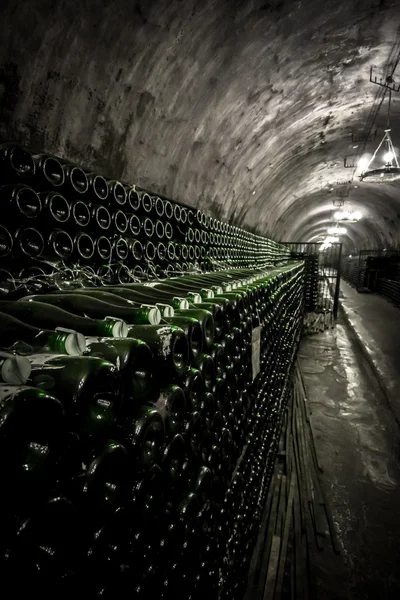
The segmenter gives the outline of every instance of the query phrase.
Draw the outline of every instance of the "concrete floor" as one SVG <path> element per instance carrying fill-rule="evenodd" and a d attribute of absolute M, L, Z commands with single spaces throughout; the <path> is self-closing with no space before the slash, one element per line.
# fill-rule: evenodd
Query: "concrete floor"
<path fill-rule="evenodd" d="M 303 340 L 299 357 L 311 410 L 318 456 L 324 471 L 321 478 L 330 506 L 342 550 L 340 557 L 333 560 L 323 552 L 315 557 L 317 574 L 318 598 L 334 599 L 347 598 L 351 600 L 400 598 L 400 495 L 399 430 L 388 402 L 388 397 L 377 377 L 377 373 L 360 344 L 360 339 L 369 349 L 374 348 L 378 354 L 387 351 L 387 359 L 384 364 L 385 369 L 394 368 L 396 357 L 389 355 L 396 345 L 396 337 L 400 329 L 388 326 L 387 320 L 392 317 L 392 308 L 384 299 L 371 296 L 353 297 L 353 290 L 344 284 L 342 301 L 353 314 L 353 322 L 359 337 L 342 318 L 335 329 Z M 396 309 L 396 318 L 400 320 L 400 311 Z M 386 376 L 395 372 L 387 370 Z"/>

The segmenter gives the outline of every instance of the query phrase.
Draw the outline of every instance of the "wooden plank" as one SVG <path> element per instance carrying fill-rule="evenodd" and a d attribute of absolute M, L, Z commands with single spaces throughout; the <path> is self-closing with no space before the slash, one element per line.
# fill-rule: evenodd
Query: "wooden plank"
<path fill-rule="evenodd" d="M 281 545 L 281 537 L 274 535 L 272 540 L 270 561 L 269 562 L 267 575 L 265 585 L 264 591 L 263 600 L 273 600 L 275 591 L 277 572 L 280 551 Z"/>
<path fill-rule="evenodd" d="M 276 475 L 274 470 L 271 480 L 267 497 L 261 522 L 261 526 L 256 545 L 253 555 L 255 559 L 251 564 L 249 572 L 246 599 L 250 600 L 253 594 L 253 587 L 255 586 L 255 582 L 259 573 L 262 555 L 262 549 L 265 544 L 265 536 L 270 517 L 270 512 L 275 483 Z"/>
<path fill-rule="evenodd" d="M 282 520 L 286 510 L 286 481 L 287 479 L 285 475 L 281 475 L 281 483 L 280 492 L 278 500 L 276 524 L 274 533 L 277 537 L 282 535 Z"/>
<path fill-rule="evenodd" d="M 292 512 L 294 496 L 296 485 L 296 478 L 292 475 L 290 482 L 290 489 L 287 507 L 286 516 L 283 532 L 279 562 L 278 573 L 275 591 L 275 598 L 278 600 L 281 596 L 287 554 L 287 550 L 290 530 L 292 519 Z"/>
<path fill-rule="evenodd" d="M 311 447 L 314 460 L 315 463 L 318 470 L 322 473 L 324 472 L 324 471 L 319 462 L 318 455 L 316 449 L 314 432 L 311 419 L 310 419 L 308 424 L 309 426 L 310 435 L 311 439 Z"/>
<path fill-rule="evenodd" d="M 305 539 L 302 533 L 302 521 L 300 509 L 301 503 L 301 492 L 300 483 L 297 479 L 297 473 L 296 475 L 296 482 L 297 480 L 293 509 L 294 507 L 294 545 L 295 555 L 294 559 L 295 569 L 295 578 L 294 593 L 296 599 L 301 598 L 304 585 L 304 580 L 306 575 L 303 555 L 304 553 L 304 543 Z"/>
<path fill-rule="evenodd" d="M 264 591 L 270 555 L 270 551 L 272 542 L 273 534 L 275 530 L 276 520 L 276 513 L 281 484 L 281 475 L 277 473 L 273 495 L 267 533 L 265 539 L 265 543 L 262 555 L 260 571 L 257 588 L 258 592 L 257 596 L 260 598 Z"/>

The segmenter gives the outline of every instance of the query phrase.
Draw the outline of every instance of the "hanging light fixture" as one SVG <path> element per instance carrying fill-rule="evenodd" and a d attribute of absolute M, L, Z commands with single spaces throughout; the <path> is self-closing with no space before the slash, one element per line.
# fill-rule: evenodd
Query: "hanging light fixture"
<path fill-rule="evenodd" d="M 336 221 L 357 222 L 363 217 L 362 213 L 360 211 L 344 210 L 339 210 L 334 213 L 334 218 Z"/>
<path fill-rule="evenodd" d="M 358 163 L 361 170 L 360 180 L 371 182 L 385 182 L 400 179 L 400 168 L 391 137 L 390 121 L 391 101 L 391 88 L 389 90 L 388 125 L 383 137 L 372 157 L 368 162 L 366 158 L 362 157 Z M 384 155 L 380 154 L 381 149 L 385 150 Z M 379 164 L 380 158 L 384 164 Z"/>

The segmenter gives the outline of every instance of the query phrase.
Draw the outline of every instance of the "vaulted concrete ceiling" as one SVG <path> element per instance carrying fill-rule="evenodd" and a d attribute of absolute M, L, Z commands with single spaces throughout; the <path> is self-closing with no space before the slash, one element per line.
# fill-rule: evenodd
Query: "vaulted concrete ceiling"
<path fill-rule="evenodd" d="M 0 6 L 0 136 L 66 157 L 100 172 L 138 184 L 275 239 L 314 240 L 330 224 L 337 183 L 351 180 L 354 170 L 343 168 L 343 156 L 353 159 L 365 151 L 372 153 L 386 126 L 387 96 L 369 81 L 370 65 L 379 77 L 388 75 L 396 64 L 400 6 L 396 0 L 339 0 L 335 2 L 312 0 L 82 0 L 78 2 L 45 0 L 3 0 Z M 400 244 L 400 184 L 360 184 L 356 172 L 345 207 L 359 208 L 366 215 L 361 223 L 349 226 L 345 241 L 348 248 Z M 394 143 L 400 145 L 400 101 L 393 93 L 391 126 Z M 351 137 L 370 129 L 377 132 L 375 143 L 354 143 Z M 384 101 L 370 128 L 371 110 Z M 394 75 L 400 82 L 400 65 Z"/>

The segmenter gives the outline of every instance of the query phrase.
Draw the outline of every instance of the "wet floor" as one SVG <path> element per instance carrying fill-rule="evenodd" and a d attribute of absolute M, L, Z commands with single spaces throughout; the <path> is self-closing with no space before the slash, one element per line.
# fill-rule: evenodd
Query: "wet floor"
<path fill-rule="evenodd" d="M 355 341 L 351 330 L 340 322 L 336 328 L 303 340 L 299 356 L 307 392 L 319 461 L 324 470 L 321 479 L 330 506 L 341 547 L 341 556 L 333 561 L 322 553 L 314 558 L 317 571 L 318 598 L 359 600 L 364 599 L 400 599 L 400 432 L 373 372 Z"/>

